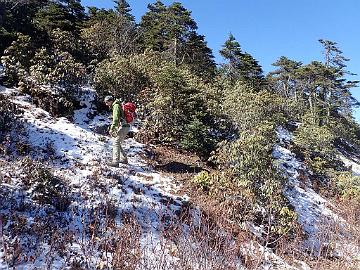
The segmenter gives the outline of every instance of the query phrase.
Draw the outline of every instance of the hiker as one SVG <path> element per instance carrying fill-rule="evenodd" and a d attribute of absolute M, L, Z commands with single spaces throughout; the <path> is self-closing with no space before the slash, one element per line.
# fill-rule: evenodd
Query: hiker
<path fill-rule="evenodd" d="M 114 167 L 118 167 L 120 162 L 128 165 L 128 160 L 126 155 L 121 145 L 123 142 L 130 129 L 130 124 L 126 122 L 125 115 L 121 102 L 117 98 L 116 100 L 111 96 L 106 96 L 104 100 L 105 103 L 112 111 L 113 118 L 111 127 L 110 128 L 109 133 L 114 140 L 113 143 L 113 149 L 112 162 L 108 163 L 108 165 Z M 120 157 L 122 158 L 120 161 Z"/>

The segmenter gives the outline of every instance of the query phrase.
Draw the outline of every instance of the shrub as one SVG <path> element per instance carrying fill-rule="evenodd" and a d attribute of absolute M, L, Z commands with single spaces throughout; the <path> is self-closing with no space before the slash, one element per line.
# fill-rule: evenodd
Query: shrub
<path fill-rule="evenodd" d="M 5 135 L 3 133 L 11 130 L 13 125 L 14 125 L 14 120 L 16 119 L 16 115 L 21 112 L 17 109 L 17 108 L 16 104 L 12 103 L 7 97 L 1 94 L 0 95 L 0 135 Z"/>
<path fill-rule="evenodd" d="M 334 145 L 335 137 L 331 129 L 326 125 L 320 126 L 310 113 L 304 115 L 302 123 L 294 133 L 294 142 L 299 149 L 298 149 L 304 156 L 305 162 L 309 167 L 322 182 L 327 181 L 329 169 L 342 169 L 339 161 L 336 155 L 336 151 Z"/>
<path fill-rule="evenodd" d="M 76 108 L 77 102 L 74 98 L 70 97 L 63 96 L 55 94 L 48 90 L 39 88 L 31 88 L 27 91 L 33 98 L 33 103 L 37 106 L 43 109 L 48 112 L 52 115 L 56 117 L 71 117 L 75 108 Z"/>
<path fill-rule="evenodd" d="M 19 116 L 22 112 L 15 103 L 11 102 L 7 96 L 0 94 L 0 153 L 8 155 L 14 151 L 21 155 L 28 153 L 29 145 L 27 144 L 26 135 L 22 121 L 19 118 Z"/>
<path fill-rule="evenodd" d="M 55 116 L 71 116 L 76 105 L 76 95 L 77 97 L 79 87 L 82 86 L 85 80 L 85 69 L 83 65 L 79 63 L 67 52 L 63 52 L 56 50 L 52 51 L 46 48 L 42 48 L 37 50 L 33 59 L 31 60 L 30 73 L 29 79 L 19 84 L 22 91 L 29 94 L 33 97 L 33 102 L 38 106 L 49 112 Z M 46 85 L 49 87 L 42 87 Z"/>
<path fill-rule="evenodd" d="M 352 199 L 355 201 L 359 201 L 360 199 L 360 176 L 355 176 L 350 172 L 339 172 L 341 173 L 337 173 L 335 180 L 337 190 L 342 197 L 348 199 Z"/>
<path fill-rule="evenodd" d="M 140 92 L 145 88 L 148 83 L 148 79 L 145 73 L 142 71 L 132 62 L 131 57 L 128 58 L 124 57 L 119 56 L 107 59 L 99 63 L 95 70 L 94 85 L 100 97 L 104 97 L 105 95 L 110 93 L 115 96 L 120 98 L 123 100 L 127 100 L 136 101 Z"/>
<path fill-rule="evenodd" d="M 49 51 L 45 48 L 41 48 L 36 53 L 34 57 L 31 61 L 30 74 L 32 79 L 38 84 L 49 84 L 55 92 L 57 94 L 61 94 L 67 96 L 73 96 L 76 94 L 76 90 L 85 82 L 85 67 L 80 63 L 76 61 L 70 53 L 57 50 Z"/>
<path fill-rule="evenodd" d="M 189 123 L 185 125 L 181 139 L 180 144 L 184 149 L 195 152 L 202 157 L 208 157 L 209 153 L 215 148 L 215 139 L 211 135 L 209 131 L 209 127 L 196 118 Z"/>
<path fill-rule="evenodd" d="M 214 183 L 211 175 L 206 171 L 201 171 L 200 173 L 195 176 L 192 180 L 193 183 L 198 186 L 202 188 L 203 190 L 208 191 L 213 184 Z"/>
<path fill-rule="evenodd" d="M 149 133 L 155 138 L 161 141 L 167 141 L 178 144 L 182 137 L 185 140 L 191 136 L 197 137 L 198 135 L 193 134 L 193 130 L 197 132 L 199 128 L 204 132 L 203 136 L 208 136 L 209 132 L 204 121 L 204 116 L 200 115 L 204 112 L 204 102 L 202 101 L 199 89 L 195 87 L 192 75 L 186 70 L 177 67 L 170 63 L 168 63 L 158 69 L 157 73 L 151 77 L 152 83 L 152 88 L 148 89 L 149 93 L 147 95 L 149 101 L 146 105 L 145 109 L 149 112 L 144 126 Z M 207 147 L 203 145 L 205 149 Z"/>
<path fill-rule="evenodd" d="M 312 122 L 308 119 L 309 115 L 306 115 L 302 123 L 299 128 L 295 131 L 294 142 L 299 146 L 304 149 L 308 157 L 315 156 L 331 157 L 333 154 L 333 142 L 335 138 L 329 127 L 325 126 L 320 126 L 317 124 Z"/>
<path fill-rule="evenodd" d="M 152 52 L 147 52 L 142 55 L 135 55 L 127 57 L 118 56 L 101 62 L 96 69 L 95 81 L 95 85 L 100 97 L 110 92 L 112 94 L 124 100 L 130 100 L 140 102 L 139 110 L 145 119 L 142 132 L 138 135 L 138 139 L 171 143 L 193 151 L 205 156 L 214 148 L 214 144 L 207 121 L 209 115 L 206 111 L 205 103 L 199 88 L 202 83 L 187 70 L 182 68 L 176 67 L 173 63 L 167 62 L 161 54 Z"/>
<path fill-rule="evenodd" d="M 21 162 L 22 167 L 25 177 L 23 180 L 24 185 L 28 188 L 31 194 L 32 198 L 42 204 L 48 204 L 53 205 L 56 209 L 61 211 L 65 211 L 71 202 L 67 192 L 67 188 L 64 183 L 61 179 L 53 175 L 49 168 L 45 167 L 42 163 L 33 161 L 29 158 L 24 158 Z"/>
<path fill-rule="evenodd" d="M 233 122 L 240 132 L 243 131 L 250 130 L 263 122 L 270 122 L 276 124 L 280 124 L 284 121 L 284 117 L 282 114 L 281 106 L 284 101 L 281 97 L 277 95 L 264 90 L 257 92 L 246 85 L 241 84 L 237 84 L 235 88 L 231 87 L 225 89 L 225 96 L 223 104 L 223 110 Z"/>
<path fill-rule="evenodd" d="M 72 113 L 74 106 L 74 99 L 77 93 L 78 88 L 85 82 L 86 76 L 86 71 L 84 66 L 80 63 L 68 52 L 60 50 L 56 48 L 47 48 L 43 47 L 36 50 L 32 43 L 31 38 L 22 34 L 18 34 L 18 39 L 11 44 L 6 50 L 2 60 L 5 70 L 6 75 L 11 83 L 18 83 L 20 90 L 31 95 L 35 98 L 35 102 L 39 105 L 48 104 L 41 107 L 50 111 L 56 111 L 55 115 L 65 116 Z M 60 39 L 62 32 L 59 33 L 55 31 L 54 34 L 56 38 Z M 50 90 L 45 91 L 40 88 L 46 84 Z M 64 49 L 68 44 L 63 44 Z M 56 102 L 51 102 L 53 98 Z M 46 100 L 41 100 L 43 98 Z"/>
<path fill-rule="evenodd" d="M 265 244 L 270 244 L 283 235 L 290 236 L 294 233 L 297 225 L 296 221 L 297 217 L 293 210 L 290 209 L 288 202 L 282 193 L 284 180 L 278 173 L 271 155 L 273 146 L 274 136 L 274 126 L 268 123 L 257 127 L 247 132 L 242 132 L 237 140 L 230 142 L 226 142 L 222 143 L 215 157 L 215 160 L 222 171 L 219 181 L 215 183 L 211 190 L 215 197 L 222 198 L 229 207 L 231 219 L 240 224 L 244 222 L 253 222 L 259 226 L 263 226 L 265 232 Z"/>
<path fill-rule="evenodd" d="M 139 49 L 141 34 L 134 22 L 123 16 L 119 16 L 110 13 L 107 17 L 102 16 L 96 19 L 92 18 L 87 27 L 82 29 L 81 35 L 90 51 L 96 58 L 100 60 L 116 55 L 128 55 L 137 52 Z"/>
<path fill-rule="evenodd" d="M 58 28 L 53 30 L 49 33 L 52 44 L 53 49 L 57 51 L 64 52 L 68 52 L 77 59 L 81 58 L 77 56 L 82 56 L 84 49 L 82 45 L 82 40 L 73 33 L 69 31 L 63 31 Z"/>
<path fill-rule="evenodd" d="M 30 36 L 24 35 L 18 32 L 17 39 L 11 43 L 9 47 L 5 49 L 4 54 L 1 58 L 1 61 L 5 69 L 5 73 L 7 77 L 10 84 L 14 84 L 21 80 L 25 80 L 28 76 L 30 64 L 30 62 L 35 53 L 35 49 L 33 46 Z"/>
<path fill-rule="evenodd" d="M 207 110 L 203 89 L 205 84 L 187 69 L 178 67 L 173 63 L 164 60 L 164 56 L 158 53 L 146 52 L 145 54 L 126 57 L 118 56 L 103 61 L 97 66 L 94 80 L 96 88 L 100 98 L 109 93 L 124 100 L 131 100 L 139 103 L 139 115 L 144 118 L 142 132 L 137 135 L 138 139 L 145 141 L 151 141 L 170 143 L 179 146 L 197 153 L 203 157 L 207 157 L 214 148 L 215 144 L 214 136 L 210 133 L 211 115 Z"/>
<path fill-rule="evenodd" d="M 283 120 L 280 109 L 281 99 L 276 95 L 264 91 L 256 92 L 247 86 L 239 84 L 233 89 L 226 89 L 223 106 L 224 112 L 237 128 L 237 132 L 231 138 L 220 143 L 212 158 L 221 172 L 212 173 L 210 176 L 202 175 L 198 179 L 202 185 L 209 186 L 209 194 L 223 204 L 227 206 L 229 219 L 240 225 L 244 223 L 251 222 L 263 228 L 263 240 L 265 245 L 274 246 L 278 238 L 293 236 L 298 225 L 295 212 L 289 207 L 289 203 L 283 195 L 284 180 L 279 173 L 272 157 L 273 147 L 277 140 L 275 133 L 275 127 Z"/>

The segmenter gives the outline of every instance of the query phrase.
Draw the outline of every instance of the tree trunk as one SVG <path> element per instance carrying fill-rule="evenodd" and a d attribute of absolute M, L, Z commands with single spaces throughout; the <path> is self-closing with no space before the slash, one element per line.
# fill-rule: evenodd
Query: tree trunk
<path fill-rule="evenodd" d="M 177 47 L 178 41 L 176 37 L 174 39 L 174 61 L 176 66 L 178 66 L 178 62 L 177 51 Z"/>

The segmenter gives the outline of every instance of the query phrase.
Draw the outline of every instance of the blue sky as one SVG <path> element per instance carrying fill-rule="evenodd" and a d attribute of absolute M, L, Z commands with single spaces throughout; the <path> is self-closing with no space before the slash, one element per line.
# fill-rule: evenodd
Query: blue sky
<path fill-rule="evenodd" d="M 186 8 L 192 11 L 192 15 L 199 27 L 198 33 L 205 35 L 209 46 L 213 51 L 217 63 L 223 61 L 218 52 L 230 32 L 236 37 L 243 49 L 253 55 L 262 66 L 265 72 L 273 70 L 272 64 L 282 55 L 294 60 L 301 61 L 306 64 L 313 60 L 323 60 L 322 48 L 318 40 L 319 38 L 335 41 L 348 59 L 348 70 L 359 75 L 349 78 L 353 80 L 360 80 L 360 0 L 292 0 L 197 0 L 179 0 Z M 138 21 L 147 10 L 147 4 L 156 1 L 140 0 L 127 0 L 132 8 L 132 13 Z M 83 0 L 82 5 L 87 6 L 93 6 L 111 8 L 115 5 L 112 0 L 93 1 L 89 0 Z M 360 86 L 352 91 L 354 96 L 360 101 Z M 360 124 L 360 109 L 356 109 L 354 116 Z M 166 5 L 170 4 L 175 1 L 163 0 Z"/>

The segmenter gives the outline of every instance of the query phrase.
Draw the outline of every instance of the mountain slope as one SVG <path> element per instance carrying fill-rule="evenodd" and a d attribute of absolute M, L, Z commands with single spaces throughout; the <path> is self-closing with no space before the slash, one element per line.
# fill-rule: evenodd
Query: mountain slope
<path fill-rule="evenodd" d="M 30 156 L 35 160 L 42 162 L 46 161 L 53 175 L 59 178 L 66 187 L 66 197 L 71 203 L 66 211 L 60 212 L 53 208 L 34 200 L 34 185 L 29 187 L 23 184 L 28 176 L 24 170 L 24 161 L 2 160 L 2 168 L 1 203 L 0 212 L 3 217 L 2 226 L 6 251 L 1 251 L 7 256 L 12 253 L 17 258 L 5 258 L 12 261 L 13 265 L 33 267 L 44 265 L 47 256 L 51 256 L 53 236 L 52 230 L 59 230 L 60 235 L 70 230 L 72 240 L 83 242 L 83 248 L 76 244 L 65 244 L 68 253 L 73 253 L 68 259 L 73 260 L 75 253 L 80 257 L 88 255 L 84 249 L 88 245 L 93 245 L 93 239 L 86 237 L 86 226 L 91 227 L 94 222 L 103 222 L 93 217 L 92 211 L 98 211 L 103 216 L 112 206 L 114 225 L 120 225 L 122 221 L 120 217 L 127 214 L 136 216 L 142 228 L 148 228 L 149 236 L 142 234 L 140 241 L 147 241 L 148 237 L 156 239 L 155 231 L 159 226 L 161 215 L 165 215 L 169 211 L 178 211 L 183 201 L 187 201 L 186 197 L 179 197 L 175 195 L 177 187 L 173 184 L 170 178 L 164 177 L 147 166 L 142 157 L 144 153 L 144 146 L 131 139 L 126 140 L 125 149 L 128 153 L 130 165 L 123 165 L 118 168 L 111 168 L 104 165 L 111 155 L 111 143 L 108 137 L 97 134 L 91 130 L 101 123 L 108 123 L 108 119 L 104 116 L 97 116 L 91 120 L 88 118 L 94 111 L 91 104 L 95 93 L 91 90 L 85 89 L 82 96 L 82 104 L 84 108 L 75 112 L 73 123 L 64 118 L 55 119 L 45 111 L 36 107 L 29 102 L 31 98 L 24 96 L 15 96 L 13 100 L 23 112 L 24 130 L 22 135 L 30 146 Z M 51 263 L 52 267 L 69 264 L 64 258 L 56 256 Z M 44 236 L 34 233 L 34 226 L 55 226 L 44 232 Z M 20 218 L 23 222 L 20 235 L 12 235 L 13 227 Z M 91 257 L 96 266 L 102 259 L 102 254 L 91 249 Z M 43 224 L 38 218 L 48 219 L 48 215 L 53 215 L 53 219 Z M 16 91 L 8 90 L 2 92 L 12 95 L 17 95 Z M 31 164 L 30 175 L 36 168 L 38 164 Z M 109 224 L 101 224 L 102 230 L 107 231 Z M 17 248 L 22 249 L 17 252 L 9 250 Z M 44 245 L 44 240 L 51 242 Z M 66 241 L 60 237 L 59 241 Z M 87 220 L 83 220 L 85 214 Z M 92 265 L 88 262 L 84 265 Z"/>
<path fill-rule="evenodd" d="M 112 168 L 105 165 L 110 158 L 112 148 L 110 138 L 99 133 L 109 122 L 107 115 L 98 114 L 94 106 L 95 92 L 89 88 L 82 88 L 80 101 L 82 108 L 75 111 L 72 121 L 65 118 L 54 118 L 47 112 L 33 105 L 29 96 L 23 95 L 15 90 L 2 87 L 0 92 L 17 105 L 21 122 L 10 134 L 17 138 L 17 142 L 4 146 L 8 154 L 1 157 L 0 192 L 0 270 L 12 267 L 19 269 L 108 269 L 206 269 L 310 269 L 304 262 L 296 261 L 289 263 L 252 239 L 246 239 L 236 254 L 237 241 L 220 228 L 213 231 L 213 227 L 197 207 L 191 204 L 191 198 L 185 195 L 181 185 L 172 178 L 154 170 L 146 161 L 147 147 L 130 138 L 125 141 L 125 148 L 129 157 L 129 165 L 122 165 L 118 168 Z M 305 250 L 315 253 L 324 246 L 324 240 L 318 236 L 322 229 L 318 226 L 323 219 L 332 220 L 346 227 L 346 222 L 335 213 L 334 206 L 314 191 L 307 175 L 306 168 L 287 147 L 291 140 L 291 133 L 279 128 L 278 135 L 280 141 L 273 153 L 280 169 L 289 180 L 285 194 L 290 202 L 294 206 L 307 237 L 303 245 Z M 359 247 L 348 241 L 349 237 L 338 238 L 336 254 L 351 260 L 358 260 Z M 219 247 L 213 245 L 220 238 Z"/>
<path fill-rule="evenodd" d="M 336 211 L 337 206 L 330 202 L 315 191 L 310 178 L 311 173 L 303 162 L 298 159 L 294 153 L 286 148 L 291 142 L 292 138 L 292 134 L 288 131 L 282 128 L 277 128 L 277 134 L 280 142 L 275 148 L 273 154 L 278 163 L 280 169 L 288 180 L 287 186 L 285 194 L 298 215 L 298 220 L 306 234 L 305 240 L 302 247 L 311 254 L 318 256 L 331 245 L 333 249 L 330 256 L 341 257 L 352 262 L 355 264 L 360 262 L 360 247 L 350 232 L 349 224 Z M 352 168 L 355 175 L 360 172 L 356 170 L 359 164 L 352 162 L 354 166 Z M 343 157 L 341 158 L 349 164 L 350 161 Z"/>

